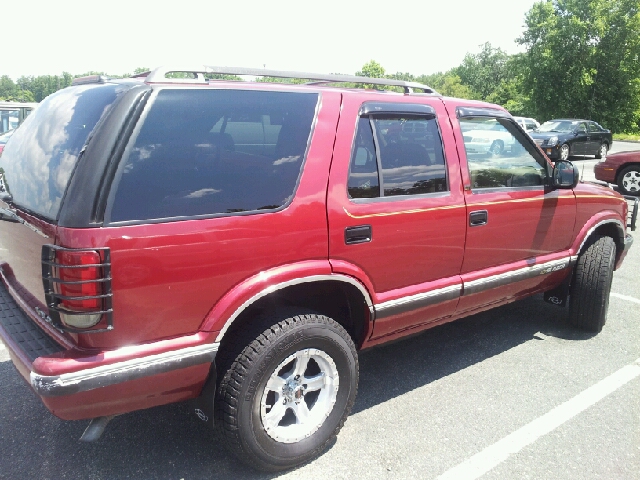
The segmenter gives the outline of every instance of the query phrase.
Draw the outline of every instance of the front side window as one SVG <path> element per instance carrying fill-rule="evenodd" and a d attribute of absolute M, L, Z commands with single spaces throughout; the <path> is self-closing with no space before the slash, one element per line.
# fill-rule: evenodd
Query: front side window
<path fill-rule="evenodd" d="M 287 204 L 293 196 L 307 147 L 318 100 L 318 94 L 238 90 L 192 89 L 165 89 L 160 91 L 150 108 L 139 131 L 127 150 L 119 168 L 119 177 L 110 213 L 110 222 L 145 220 L 275 210 Z"/>
<path fill-rule="evenodd" d="M 546 179 L 546 171 L 545 164 L 533 147 L 523 136 L 516 126 L 507 119 L 484 117 L 468 117 L 459 119 L 460 121 L 471 179 L 472 189 L 522 187 L 543 186 Z"/>
<path fill-rule="evenodd" d="M 588 129 L 590 133 L 600 133 L 604 131 L 604 130 L 601 126 L 594 122 L 589 122 L 588 125 Z"/>
<path fill-rule="evenodd" d="M 351 160 L 348 184 L 348 193 L 351 198 L 368 198 L 415 195 L 447 191 L 446 171 L 441 139 L 435 118 L 416 115 L 392 115 L 386 116 L 372 115 L 360 117 L 358 123 L 355 142 Z"/>

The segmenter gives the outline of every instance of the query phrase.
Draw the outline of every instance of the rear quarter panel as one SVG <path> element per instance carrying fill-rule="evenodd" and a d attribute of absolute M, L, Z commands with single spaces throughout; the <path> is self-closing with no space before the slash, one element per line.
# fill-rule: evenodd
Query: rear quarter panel
<path fill-rule="evenodd" d="M 69 247 L 105 246 L 111 249 L 113 285 L 114 330 L 110 332 L 79 336 L 79 344 L 84 347 L 109 348 L 146 342 L 198 331 L 206 317 L 208 329 L 221 329 L 225 322 L 225 318 L 213 319 L 207 315 L 225 294 L 247 279 L 276 267 L 303 261 L 327 259 L 328 251 L 327 223 L 325 205 L 327 181 L 341 98 L 339 93 L 324 91 L 302 176 L 292 203 L 282 211 L 262 214 L 179 221 L 153 224 L 87 229 L 71 229 L 59 227 L 59 244 Z"/>

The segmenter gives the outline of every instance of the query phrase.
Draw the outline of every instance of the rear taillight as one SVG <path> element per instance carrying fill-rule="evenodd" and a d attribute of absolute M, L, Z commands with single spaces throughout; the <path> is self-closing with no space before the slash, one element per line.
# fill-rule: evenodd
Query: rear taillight
<path fill-rule="evenodd" d="M 44 245 L 42 251 L 42 266 L 45 295 L 51 321 L 58 329 L 75 332 L 94 332 L 113 329 L 112 314 L 112 301 L 110 267 L 110 253 L 108 248 L 94 249 L 68 249 L 51 245 Z"/>

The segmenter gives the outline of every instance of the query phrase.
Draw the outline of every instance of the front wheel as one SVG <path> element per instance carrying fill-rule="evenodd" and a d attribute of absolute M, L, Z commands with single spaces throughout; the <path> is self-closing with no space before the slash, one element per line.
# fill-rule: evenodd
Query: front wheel
<path fill-rule="evenodd" d="M 566 161 L 569 159 L 570 153 L 570 149 L 568 144 L 563 144 L 560 148 L 560 160 Z"/>
<path fill-rule="evenodd" d="M 504 142 L 500 140 L 494 140 L 490 148 L 490 152 L 495 155 L 501 155 L 504 151 Z"/>
<path fill-rule="evenodd" d="M 253 468 L 272 472 L 287 469 L 303 463 L 319 455 L 336 436 L 344 423 L 355 401 L 359 371 L 357 355 L 353 341 L 341 325 L 327 317 L 315 313 L 290 317 L 274 324 L 247 345 L 223 375 L 216 398 L 216 425 L 233 454 Z"/>
<path fill-rule="evenodd" d="M 618 177 L 618 185 L 621 191 L 626 195 L 638 195 L 640 192 L 640 166 L 634 165 L 627 167 L 621 171 Z"/>
<path fill-rule="evenodd" d="M 603 236 L 592 239 L 585 250 L 580 254 L 575 269 L 570 291 L 570 320 L 573 325 L 588 331 L 597 333 L 601 331 L 606 321 L 608 306 L 616 255 L 616 246 L 612 238 L 607 236 Z"/>

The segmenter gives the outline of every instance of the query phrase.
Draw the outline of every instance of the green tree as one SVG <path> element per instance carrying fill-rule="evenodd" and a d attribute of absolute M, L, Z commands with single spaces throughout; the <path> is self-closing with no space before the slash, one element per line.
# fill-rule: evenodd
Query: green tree
<path fill-rule="evenodd" d="M 461 78 L 452 71 L 449 71 L 444 73 L 440 72 L 429 75 L 422 75 L 417 77 L 415 81 L 429 86 L 444 96 L 469 99 L 479 99 L 479 96 L 470 86 L 463 84 Z"/>
<path fill-rule="evenodd" d="M 595 120 L 613 130 L 620 132 L 638 128 L 640 104 L 640 5 L 637 0 L 548 0 L 534 4 L 525 19 L 526 31 L 517 41 L 528 49 L 523 58 L 523 89 L 538 117 L 544 119 L 555 117 L 585 117 Z"/>
<path fill-rule="evenodd" d="M 372 78 L 385 78 L 385 70 L 380 64 L 373 60 L 371 60 L 363 66 L 361 71 L 356 72 L 356 76 L 362 76 Z"/>
<path fill-rule="evenodd" d="M 477 54 L 467 53 L 461 65 L 452 69 L 452 73 L 460 78 L 462 84 L 467 85 L 483 99 L 487 99 L 503 82 L 508 82 L 512 80 L 509 65 L 509 55 L 499 48 L 493 48 L 489 42 L 481 45 L 481 51 Z"/>
<path fill-rule="evenodd" d="M 31 91 L 24 89 L 19 83 L 14 83 L 12 79 L 6 75 L 1 77 L 0 78 L 0 100 L 4 101 L 23 102 L 34 102 L 34 97 Z"/>

